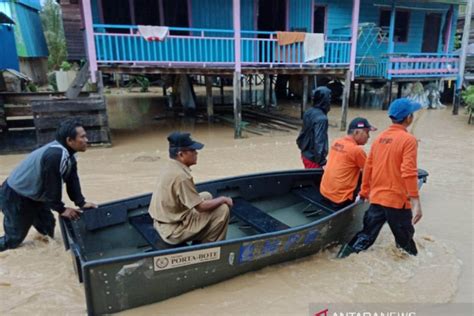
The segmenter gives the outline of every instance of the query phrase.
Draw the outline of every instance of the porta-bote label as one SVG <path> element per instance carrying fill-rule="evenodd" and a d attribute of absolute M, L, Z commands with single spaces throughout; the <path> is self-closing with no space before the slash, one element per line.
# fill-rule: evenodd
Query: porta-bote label
<path fill-rule="evenodd" d="M 220 259 L 220 247 L 216 247 L 207 249 L 167 255 L 154 257 L 154 271 L 160 271 L 180 267 L 201 263 L 206 262 L 218 260 Z"/>

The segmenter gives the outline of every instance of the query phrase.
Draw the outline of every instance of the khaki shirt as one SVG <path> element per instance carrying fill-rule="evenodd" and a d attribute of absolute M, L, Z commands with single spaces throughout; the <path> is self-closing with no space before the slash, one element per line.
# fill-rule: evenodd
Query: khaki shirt
<path fill-rule="evenodd" d="M 154 190 L 148 212 L 155 222 L 155 227 L 163 238 L 167 238 L 174 230 L 186 217 L 193 208 L 200 204 L 203 200 L 197 191 L 192 177 L 190 168 L 176 160 L 170 159 L 161 170 L 158 181 Z"/>

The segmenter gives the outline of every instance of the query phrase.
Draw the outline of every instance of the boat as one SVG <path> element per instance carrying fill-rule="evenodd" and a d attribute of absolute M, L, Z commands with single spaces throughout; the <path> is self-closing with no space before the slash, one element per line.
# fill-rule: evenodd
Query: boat
<path fill-rule="evenodd" d="M 172 246 L 163 242 L 155 230 L 147 210 L 151 199 L 151 193 L 103 204 L 98 209 L 84 210 L 80 220 L 74 221 L 61 219 L 60 225 L 65 247 L 71 251 L 75 269 L 79 279 L 84 285 L 88 315 L 107 314 L 157 302 L 255 270 L 274 264 L 313 254 L 329 246 L 346 242 L 361 228 L 363 215 L 368 205 L 360 201 L 342 208 L 334 208 L 323 201 L 319 192 L 319 186 L 323 171 L 319 169 L 308 169 L 245 175 L 196 184 L 198 191 L 208 191 L 214 196 L 226 195 L 232 197 L 234 201 L 227 236 L 223 241 L 201 244 L 184 244 Z M 425 182 L 429 174 L 419 170 L 419 184 Z"/>

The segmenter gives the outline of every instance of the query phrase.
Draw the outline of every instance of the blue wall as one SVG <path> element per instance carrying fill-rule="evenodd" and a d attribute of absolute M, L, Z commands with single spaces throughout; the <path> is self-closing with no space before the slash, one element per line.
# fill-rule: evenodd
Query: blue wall
<path fill-rule="evenodd" d="M 290 30 L 294 28 L 306 28 L 308 32 L 312 31 L 312 11 L 311 6 L 313 2 L 316 5 L 326 6 L 327 21 L 326 28 L 326 35 L 331 36 L 337 34 L 350 34 L 350 28 L 352 21 L 352 12 L 353 0 L 340 0 L 336 1 L 326 0 L 290 0 L 289 24 Z M 418 10 L 411 10 L 409 25 L 408 41 L 405 43 L 395 43 L 395 53 L 421 53 L 423 32 L 426 11 Z M 390 5 L 392 0 L 361 0 L 361 4 L 359 20 L 360 23 L 374 23 L 378 26 L 381 8 L 374 6 L 374 3 Z M 442 31 L 445 21 L 447 12 L 449 8 L 448 4 L 405 2 L 398 1 L 397 5 L 402 6 L 437 9 L 441 9 L 444 11 L 433 11 L 442 14 L 441 31 L 438 51 L 442 53 Z M 387 45 L 383 43 L 377 48 L 374 47 L 373 55 L 379 55 L 387 52 Z M 458 6 L 454 5 L 454 11 L 452 29 L 455 30 L 458 13 Z M 450 49 L 452 49 L 454 41 L 454 32 L 452 32 L 450 43 Z"/>
<path fill-rule="evenodd" d="M 192 15 L 192 27 L 197 28 L 233 29 L 232 0 L 192 0 L 192 5 L 191 9 Z M 254 30 L 254 0 L 241 0 L 241 30 Z"/>
<path fill-rule="evenodd" d="M 0 24 L 0 42 L 2 47 L 0 50 L 0 69 L 10 68 L 19 71 L 19 66 L 14 34 L 13 27 L 6 25 Z"/>

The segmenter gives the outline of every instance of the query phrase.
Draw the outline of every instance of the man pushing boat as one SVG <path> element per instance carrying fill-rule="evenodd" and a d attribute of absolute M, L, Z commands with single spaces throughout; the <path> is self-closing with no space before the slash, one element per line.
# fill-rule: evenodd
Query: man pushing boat
<path fill-rule="evenodd" d="M 64 122 L 59 126 L 56 135 L 56 140 L 41 147 L 33 152 L 15 168 L 0 188 L 0 206 L 4 214 L 4 225 L 5 235 L 0 238 L 0 251 L 18 247 L 25 238 L 32 225 L 42 235 L 54 236 L 55 222 L 51 209 L 57 211 L 62 217 L 74 220 L 79 218 L 81 212 L 80 208 L 97 208 L 96 204 L 87 202 L 82 194 L 77 171 L 76 153 L 86 151 L 88 139 L 85 130 L 79 121 L 72 119 Z M 62 182 L 66 183 L 67 192 L 69 197 L 78 208 L 66 207 L 62 200 Z"/>
<path fill-rule="evenodd" d="M 168 137 L 169 145 L 169 155 L 170 159 L 162 169 L 157 183 L 154 190 L 149 208 L 149 214 L 154 220 L 154 226 L 163 240 L 168 244 L 175 245 L 189 241 L 206 243 L 225 239 L 229 220 L 230 208 L 234 204 L 230 197 L 221 197 L 213 198 L 209 192 L 198 193 L 189 168 L 197 163 L 197 150 L 203 149 L 204 145 L 192 139 L 189 133 L 172 132 Z"/>

